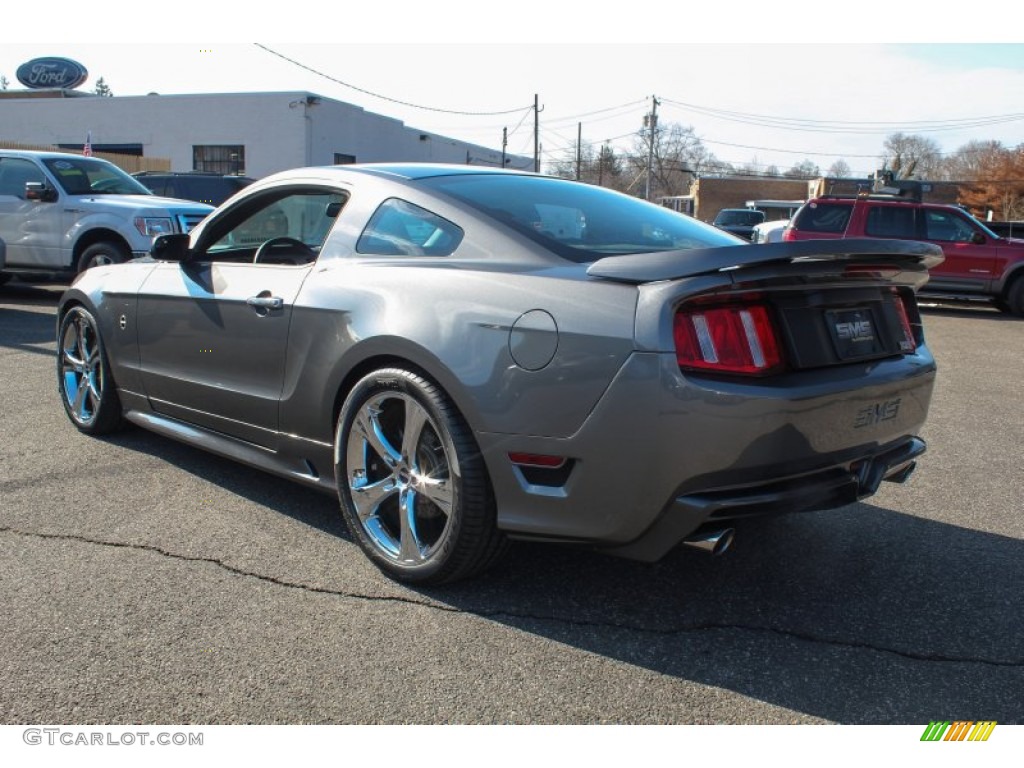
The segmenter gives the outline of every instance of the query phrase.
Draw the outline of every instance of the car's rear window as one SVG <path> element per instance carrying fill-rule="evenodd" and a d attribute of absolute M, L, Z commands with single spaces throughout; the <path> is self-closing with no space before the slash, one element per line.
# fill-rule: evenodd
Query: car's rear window
<path fill-rule="evenodd" d="M 846 230 L 852 210 L 853 205 L 831 203 L 811 202 L 804 206 L 794 219 L 793 227 L 800 231 L 835 233 L 842 233 Z"/>
<path fill-rule="evenodd" d="M 716 218 L 714 223 L 719 226 L 753 226 L 764 222 L 764 213 L 759 211 L 747 210 L 738 210 L 727 209 L 720 212 Z"/>
<path fill-rule="evenodd" d="M 600 187 L 549 177 L 496 174 L 441 176 L 421 179 L 419 183 L 469 205 L 566 259 L 586 263 L 605 256 L 682 249 L 736 245 L 743 241 L 729 234 L 672 210 Z"/>

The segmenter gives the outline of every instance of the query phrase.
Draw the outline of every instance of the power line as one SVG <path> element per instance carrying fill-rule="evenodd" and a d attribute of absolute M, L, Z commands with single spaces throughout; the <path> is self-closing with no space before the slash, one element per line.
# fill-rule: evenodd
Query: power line
<path fill-rule="evenodd" d="M 627 114 L 635 107 L 646 103 L 646 98 L 633 102 L 572 115 L 555 118 L 551 118 L 545 122 L 549 124 L 555 124 L 577 122 L 582 118 L 613 111 L 624 110 L 621 114 L 612 115 L 598 120 L 588 121 L 591 122 L 599 122 L 600 120 L 611 119 Z"/>
<path fill-rule="evenodd" d="M 952 131 L 1016 122 L 1024 120 L 1024 113 L 1012 113 L 964 118 L 948 118 L 940 120 L 906 121 L 856 121 L 820 120 L 809 118 L 791 118 L 711 108 L 666 98 L 664 102 L 710 117 L 730 122 L 776 128 L 785 130 L 812 131 L 820 133 L 877 134 L 891 133 L 901 128 L 918 133 Z"/>
<path fill-rule="evenodd" d="M 439 113 L 469 116 L 492 116 L 514 114 L 526 108 L 532 109 L 532 107 L 519 107 L 514 109 L 495 111 L 471 111 L 455 110 L 426 106 L 404 101 L 386 96 L 345 82 L 339 79 L 301 63 L 267 47 L 259 43 L 253 43 L 259 48 L 292 64 L 335 83 L 359 92 L 382 100 L 408 107 Z"/>

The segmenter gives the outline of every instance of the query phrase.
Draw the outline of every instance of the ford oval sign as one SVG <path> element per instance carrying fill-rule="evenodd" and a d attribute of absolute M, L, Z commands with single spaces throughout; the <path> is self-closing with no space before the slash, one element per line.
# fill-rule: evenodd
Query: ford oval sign
<path fill-rule="evenodd" d="M 31 60 L 20 66 L 16 72 L 17 79 L 28 88 L 37 89 L 72 89 L 84 83 L 88 76 L 87 70 L 79 63 L 69 59 L 57 57 L 44 57 Z"/>

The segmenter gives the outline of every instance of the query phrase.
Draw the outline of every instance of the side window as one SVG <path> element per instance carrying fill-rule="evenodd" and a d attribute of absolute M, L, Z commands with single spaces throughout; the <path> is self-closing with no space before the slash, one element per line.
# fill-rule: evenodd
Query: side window
<path fill-rule="evenodd" d="M 952 212 L 939 210 L 925 210 L 926 239 L 950 242 L 969 242 L 973 236 L 976 230 L 964 219 Z"/>
<path fill-rule="evenodd" d="M 44 174 L 30 161 L 18 158 L 5 158 L 0 161 L 0 195 L 13 196 L 25 200 L 25 186 L 27 182 L 44 182 Z"/>
<path fill-rule="evenodd" d="M 916 209 L 908 206 L 880 206 L 876 205 L 869 208 L 865 229 L 865 234 L 876 237 L 901 238 L 913 238 L 917 236 L 915 221 L 915 215 Z"/>
<path fill-rule="evenodd" d="M 390 198 L 382 203 L 374 213 L 357 242 L 356 251 L 361 254 L 380 255 L 446 256 L 454 252 L 462 240 L 464 233 L 458 226 L 418 206 L 396 198 Z"/>
<path fill-rule="evenodd" d="M 215 241 L 206 248 L 208 260 L 303 265 L 315 260 L 347 198 L 343 193 L 320 191 L 300 190 L 286 193 L 270 193 L 239 210 L 234 217 L 227 219 L 223 227 L 212 233 Z"/>
<path fill-rule="evenodd" d="M 803 208 L 795 224 L 796 228 L 802 231 L 834 233 L 840 234 L 846 231 L 852 210 L 852 205 L 821 203 L 811 203 Z"/>

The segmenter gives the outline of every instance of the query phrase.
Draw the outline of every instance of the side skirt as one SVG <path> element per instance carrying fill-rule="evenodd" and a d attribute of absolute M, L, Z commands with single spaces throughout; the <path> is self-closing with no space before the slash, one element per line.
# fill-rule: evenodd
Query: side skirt
<path fill-rule="evenodd" d="M 324 445 L 292 436 L 282 436 L 282 441 L 297 450 L 286 453 L 276 453 L 260 446 L 249 443 L 191 424 L 149 411 L 130 408 L 123 414 L 127 420 L 145 429 L 215 454 L 296 482 L 332 495 L 336 493 L 332 460 L 332 446 Z"/>

